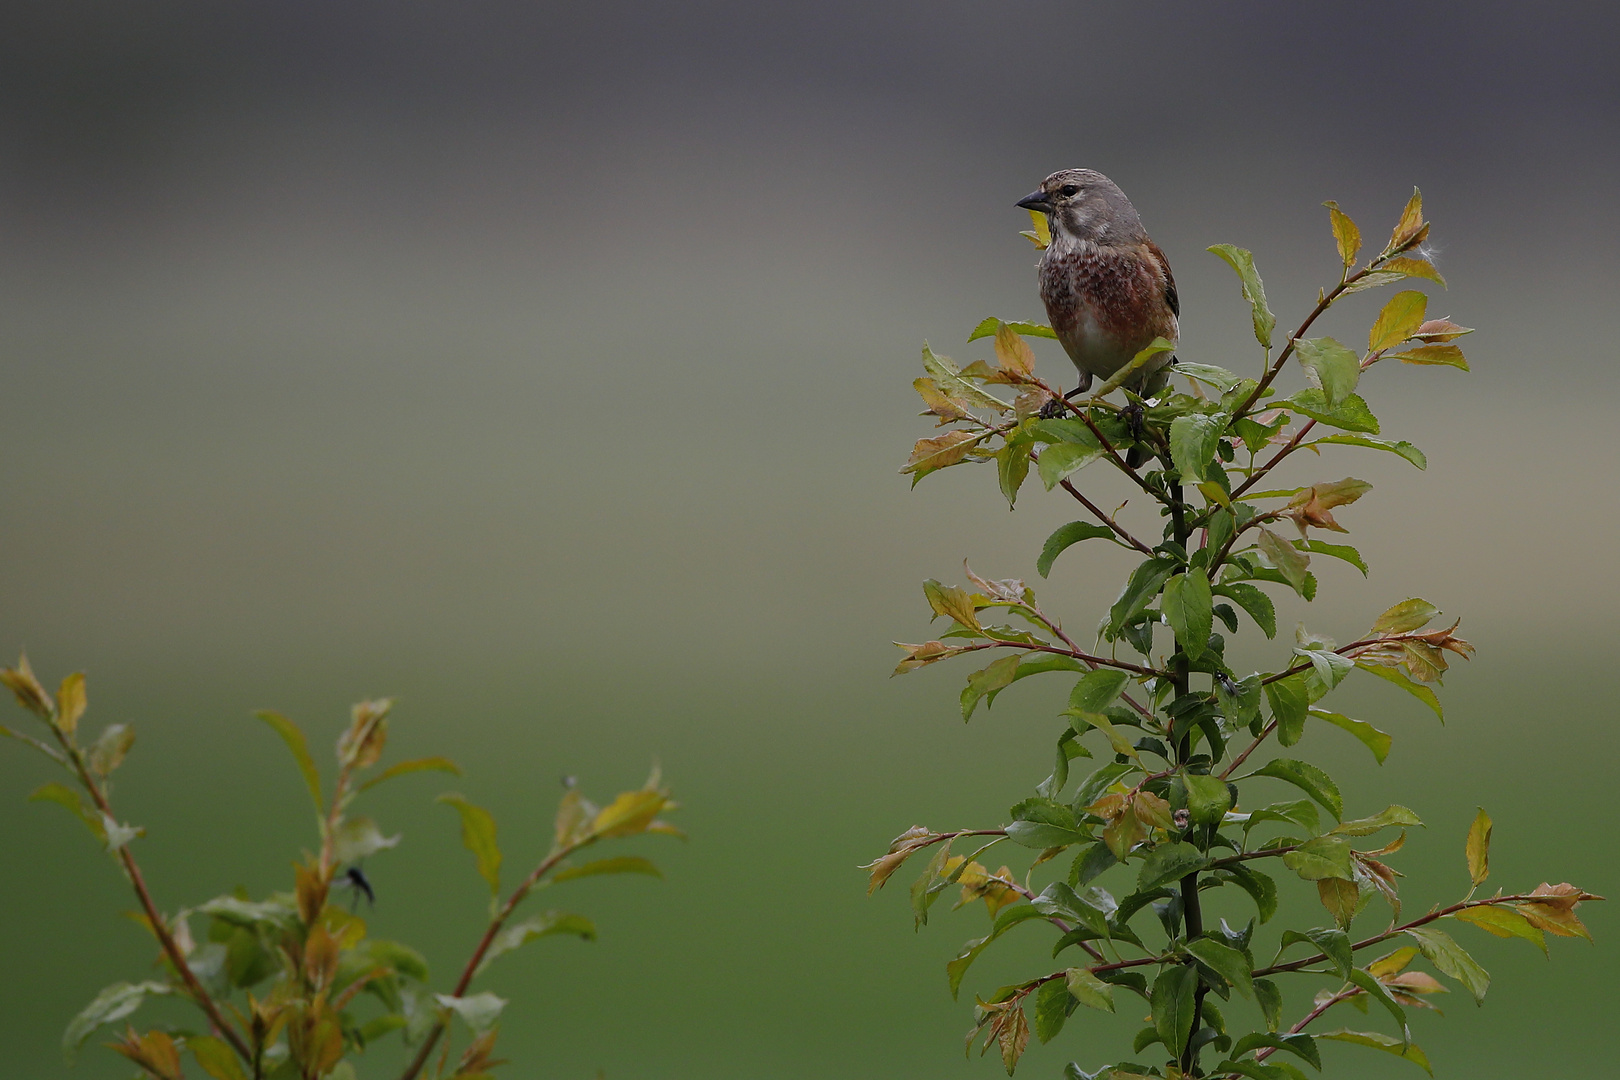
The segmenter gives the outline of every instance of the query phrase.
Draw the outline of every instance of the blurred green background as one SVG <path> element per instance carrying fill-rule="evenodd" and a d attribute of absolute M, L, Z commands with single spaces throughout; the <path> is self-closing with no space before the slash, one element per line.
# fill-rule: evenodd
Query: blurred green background
<path fill-rule="evenodd" d="M 417 942 L 446 983 L 476 939 L 484 895 L 438 792 L 455 787 L 496 812 L 511 876 L 541 853 L 564 772 L 604 797 L 663 765 L 691 842 L 644 842 L 668 878 L 583 882 L 547 899 L 593 915 L 600 941 L 546 940 L 501 961 L 486 984 L 512 1000 L 502 1038 L 517 1077 L 991 1077 L 1000 1064 L 960 1056 L 972 1006 L 949 1001 L 943 964 L 984 922 L 967 910 L 912 935 L 902 880 L 872 900 L 857 869 L 905 827 L 992 825 L 1047 772 L 1061 687 L 1021 684 L 964 728 L 954 705 L 965 666 L 889 681 L 894 640 L 926 634 L 920 580 L 978 572 L 1031 578 L 1040 540 L 1071 511 L 1033 487 L 1010 515 L 987 473 L 956 469 L 910 492 L 896 470 L 924 426 L 911 388 L 921 338 L 963 361 L 989 352 L 962 339 L 983 315 L 1039 315 L 1019 198 L 1053 168 L 1086 164 L 1120 181 L 1174 265 L 1183 296 L 1183 357 L 1248 370 L 1257 364 L 1232 273 L 1202 248 L 1223 241 L 1253 248 L 1281 323 L 1292 327 L 1334 269 L 1323 199 L 1336 198 L 1377 244 L 1415 182 L 1423 188 L 1449 289 L 1429 309 L 1482 329 L 1465 343 L 1476 370 L 1377 369 L 1365 389 L 1388 434 L 1423 446 L 1430 470 L 1353 452 L 1298 467 L 1299 480 L 1363 476 L 1378 490 L 1342 515 L 1374 573 L 1323 567 L 1322 599 L 1281 613 L 1345 641 L 1387 604 L 1417 592 L 1459 616 L 1480 657 L 1447 680 L 1448 728 L 1390 687 L 1348 685 L 1343 709 L 1393 731 L 1396 750 L 1381 770 L 1342 732 L 1316 732 L 1300 749 L 1338 775 L 1356 815 L 1405 801 L 1429 822 L 1400 856 L 1411 911 L 1463 891 L 1462 836 L 1477 804 L 1496 818 L 1492 887 L 1567 880 L 1613 896 L 1615 612 L 1615 295 L 1616 15 L 1570 4 L 1362 4 L 1349 11 L 1264 5 L 654 4 L 103 4 L 57 1 L 0 7 L 0 655 L 24 648 L 45 678 L 88 670 L 92 723 L 133 722 L 140 739 L 116 791 L 162 906 L 283 887 L 313 828 L 293 765 L 251 709 L 277 707 L 329 747 L 354 699 L 397 695 L 394 753 L 453 755 L 468 775 L 409 777 L 378 793 L 371 810 L 405 845 L 373 858 L 374 933 Z M 106 982 L 139 977 L 151 958 L 114 869 L 60 809 L 23 801 L 47 772 L 11 743 L 0 748 L 0 1038 L 7 1076 L 123 1077 L 128 1072 L 95 1047 L 70 1071 L 57 1049 L 63 1025 Z M 1526 945 L 1457 929 L 1498 981 L 1481 1011 L 1454 994 L 1415 1031 L 1444 1076 L 1597 1074 L 1610 1059 L 1615 920 L 1599 905 L 1584 911 L 1600 943 L 1555 940 L 1551 966 Z M 1041 594 L 1082 631 L 1117 591 L 1125 556 L 1077 548 Z M 1139 1025 L 1082 1014 L 1019 1075 L 1104 1063 Z M 1034 935 L 979 963 L 966 989 L 986 990 L 1041 955 Z M 1372 1078 L 1410 1069 L 1368 1050 L 1328 1047 L 1335 1076 Z M 1353 342 L 1377 307 L 1373 295 L 1325 328 Z M 1128 495 L 1109 476 L 1085 476 L 1113 504 Z M 1038 349 L 1046 373 L 1071 379 L 1056 349 Z"/>

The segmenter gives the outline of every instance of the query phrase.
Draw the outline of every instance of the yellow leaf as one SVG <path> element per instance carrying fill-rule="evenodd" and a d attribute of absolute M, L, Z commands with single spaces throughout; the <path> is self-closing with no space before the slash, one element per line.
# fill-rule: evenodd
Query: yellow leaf
<path fill-rule="evenodd" d="M 612 803 L 600 810 L 591 824 L 590 833 L 597 838 L 609 838 L 633 835 L 646 831 L 660 812 L 671 805 L 665 792 L 655 789 L 644 789 L 620 793 Z"/>
<path fill-rule="evenodd" d="M 87 706 L 85 683 L 85 675 L 81 672 L 76 672 L 64 678 L 58 691 L 56 725 L 65 734 L 71 736 L 75 733 L 77 725 Z"/>
<path fill-rule="evenodd" d="M 1487 879 L 1489 872 L 1489 850 L 1492 828 L 1492 821 L 1484 809 L 1480 807 L 1468 833 L 1465 848 L 1468 867 L 1473 885 L 1478 886 Z"/>
<path fill-rule="evenodd" d="M 1397 254 L 1420 242 L 1426 233 L 1423 217 L 1421 192 L 1416 187 L 1393 232 L 1387 252 L 1391 254 Z"/>
<path fill-rule="evenodd" d="M 1369 352 L 1378 353 L 1409 339 L 1424 322 L 1427 300 L 1427 296 L 1420 292 L 1409 290 L 1396 293 L 1384 306 L 1369 334 Z"/>
<path fill-rule="evenodd" d="M 1362 241 L 1359 229 L 1350 217 L 1343 213 L 1336 202 L 1331 200 L 1323 204 L 1329 209 L 1331 225 L 1340 257 L 1347 269 L 1353 266 L 1361 246 Z"/>
<path fill-rule="evenodd" d="M 995 351 L 999 365 L 1003 371 L 1016 376 L 1025 377 L 1032 375 L 1034 364 L 1034 354 L 1028 343 L 1005 322 L 999 322 L 995 337 Z"/>
<path fill-rule="evenodd" d="M 14 693 L 21 706 L 48 720 L 55 708 L 49 696 L 32 671 L 25 654 L 20 656 L 17 668 L 0 669 L 0 680 Z"/>
<path fill-rule="evenodd" d="M 917 441 L 907 463 L 899 472 L 921 475 L 959 463 L 966 457 L 969 450 L 986 436 L 957 429 L 935 438 L 924 438 Z"/>

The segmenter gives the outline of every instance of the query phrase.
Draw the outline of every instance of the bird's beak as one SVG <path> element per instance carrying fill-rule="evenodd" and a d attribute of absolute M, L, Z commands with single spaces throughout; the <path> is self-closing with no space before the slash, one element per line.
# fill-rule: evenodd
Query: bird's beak
<path fill-rule="evenodd" d="M 1053 211 L 1053 206 L 1048 196 L 1044 191 L 1038 189 L 1016 203 L 1017 206 L 1031 211 L 1036 211 L 1049 214 Z"/>

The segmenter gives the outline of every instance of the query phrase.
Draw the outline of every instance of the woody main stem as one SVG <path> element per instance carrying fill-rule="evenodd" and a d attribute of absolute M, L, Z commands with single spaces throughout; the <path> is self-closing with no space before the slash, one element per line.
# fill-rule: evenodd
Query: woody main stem
<path fill-rule="evenodd" d="M 1201 905 L 1198 889 L 1198 872 L 1194 871 L 1181 879 L 1179 888 L 1187 939 L 1191 941 L 1202 936 L 1203 928 Z M 1200 1026 L 1205 989 L 1200 980 L 1195 991 L 1192 1021 L 1186 1046 L 1181 1048 L 1169 1047 L 1172 1053 L 1177 1053 L 1182 1071 L 1190 1076 L 1194 1071 L 1197 1055 L 1194 1042 Z M 1187 519 L 1181 484 L 1171 485 L 1169 494 L 1173 539 L 1185 551 L 1192 529 Z M 1171 661 L 1172 701 L 1181 697 L 1189 692 L 1189 662 L 1182 642 Z M 1175 749 L 1178 765 L 1184 764 L 1191 754 L 1191 735 L 1185 733 L 1177 743 Z"/>

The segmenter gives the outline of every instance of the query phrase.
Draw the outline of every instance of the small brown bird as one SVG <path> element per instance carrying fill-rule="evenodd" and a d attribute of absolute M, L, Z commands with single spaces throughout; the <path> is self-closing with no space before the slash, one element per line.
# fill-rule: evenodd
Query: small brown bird
<path fill-rule="evenodd" d="M 1101 173 L 1087 169 L 1065 169 L 1049 175 L 1038 188 L 1016 205 L 1048 215 L 1052 240 L 1039 262 L 1039 287 L 1052 329 L 1081 374 L 1076 393 L 1088 390 L 1095 375 L 1107 381 L 1158 336 L 1175 345 L 1178 339 L 1179 300 L 1168 260 L 1148 236 L 1133 205 L 1117 185 Z M 1166 384 L 1173 354 L 1165 353 L 1152 359 L 1125 384 L 1149 397 Z"/>

